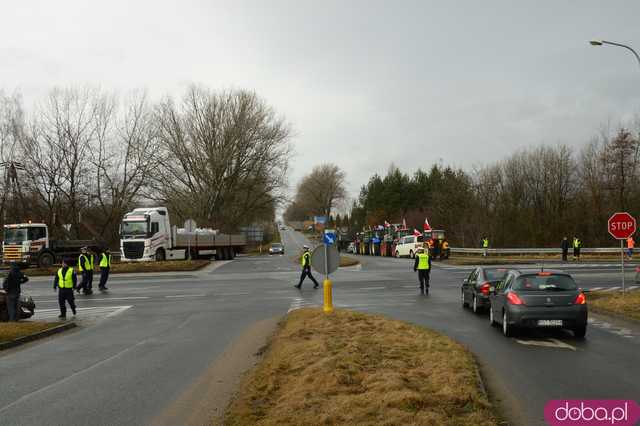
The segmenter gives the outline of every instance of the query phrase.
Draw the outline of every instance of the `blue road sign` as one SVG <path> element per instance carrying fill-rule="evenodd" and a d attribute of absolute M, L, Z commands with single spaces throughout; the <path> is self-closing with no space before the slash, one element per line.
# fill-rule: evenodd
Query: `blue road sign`
<path fill-rule="evenodd" d="M 328 232 L 324 234 L 324 243 L 328 245 L 332 245 L 335 244 L 336 239 L 336 235 L 333 233 L 328 233 Z"/>

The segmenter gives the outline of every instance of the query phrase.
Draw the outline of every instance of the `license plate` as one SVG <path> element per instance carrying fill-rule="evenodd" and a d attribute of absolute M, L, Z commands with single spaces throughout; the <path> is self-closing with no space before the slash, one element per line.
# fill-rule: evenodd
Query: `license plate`
<path fill-rule="evenodd" d="M 563 321 L 561 320 L 538 320 L 538 326 L 549 327 L 563 326 Z"/>

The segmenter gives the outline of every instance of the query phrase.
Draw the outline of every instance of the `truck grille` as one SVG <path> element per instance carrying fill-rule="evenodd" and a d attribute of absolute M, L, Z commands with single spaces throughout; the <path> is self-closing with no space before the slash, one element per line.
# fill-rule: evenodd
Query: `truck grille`
<path fill-rule="evenodd" d="M 123 249 L 125 257 L 129 259 L 139 259 L 143 257 L 144 251 L 144 242 L 123 242 Z"/>
<path fill-rule="evenodd" d="M 22 250 L 21 246 L 17 245 L 4 245 L 3 259 L 5 262 L 18 261 L 22 261 Z"/>

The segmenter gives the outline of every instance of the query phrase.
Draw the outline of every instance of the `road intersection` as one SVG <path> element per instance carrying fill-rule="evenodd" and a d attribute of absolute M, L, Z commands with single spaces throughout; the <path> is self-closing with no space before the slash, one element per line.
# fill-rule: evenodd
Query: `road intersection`
<path fill-rule="evenodd" d="M 256 322 L 281 316 L 292 310 L 310 306 L 322 306 L 322 293 L 306 282 L 300 291 L 292 287 L 299 277 L 299 266 L 292 258 L 307 241 L 301 234 L 286 230 L 282 235 L 287 256 L 238 257 L 234 262 L 219 262 L 199 272 L 112 276 L 109 293 L 78 297 L 80 329 L 0 355 L 0 374 L 5 392 L 0 393 L 0 416 L 6 424 L 147 424 L 176 400 L 241 333 Z M 510 340 L 488 325 L 488 319 L 461 308 L 459 298 L 461 280 L 470 272 L 468 267 L 443 267 L 436 263 L 432 275 L 432 291 L 428 297 L 419 295 L 412 262 L 406 259 L 359 257 L 362 265 L 341 269 L 332 276 L 335 307 L 378 313 L 429 327 L 452 337 L 466 346 L 476 355 L 490 390 L 516 424 L 540 424 L 543 420 L 543 407 L 550 398 L 636 399 L 640 393 L 638 355 L 640 348 L 640 329 L 593 315 L 587 337 L 581 341 L 562 331 L 525 333 Z M 618 279 L 616 267 L 573 265 L 579 285 L 586 287 L 614 287 Z M 49 279 L 35 278 L 24 287 L 36 300 L 39 318 L 50 318 L 58 305 Z M 61 400 L 60 394 L 72 396 Z"/>

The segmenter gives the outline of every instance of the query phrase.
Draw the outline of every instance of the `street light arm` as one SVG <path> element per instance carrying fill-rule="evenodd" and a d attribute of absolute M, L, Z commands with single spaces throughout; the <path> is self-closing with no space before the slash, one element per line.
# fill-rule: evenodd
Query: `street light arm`
<path fill-rule="evenodd" d="M 602 40 L 601 43 L 620 47 L 624 48 L 632 52 L 636 59 L 640 67 L 640 57 L 636 51 L 632 48 L 630 46 L 614 42 L 613 42 Z"/>

